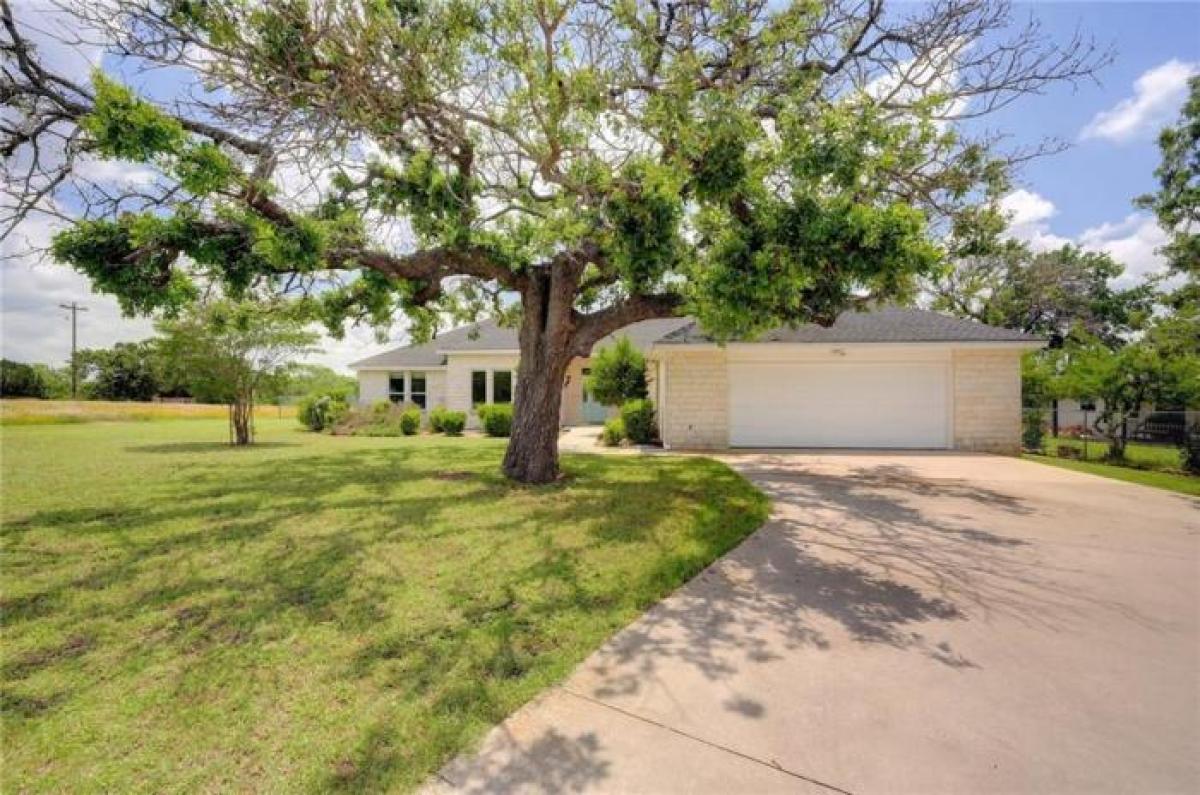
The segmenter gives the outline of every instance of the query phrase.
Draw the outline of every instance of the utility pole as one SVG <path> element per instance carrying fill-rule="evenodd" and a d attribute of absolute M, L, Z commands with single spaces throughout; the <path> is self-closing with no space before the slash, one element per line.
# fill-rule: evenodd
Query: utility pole
<path fill-rule="evenodd" d="M 59 304 L 61 308 L 69 310 L 71 314 L 72 331 L 70 368 L 71 370 L 71 393 L 72 399 L 77 399 L 77 363 L 76 359 L 77 341 L 77 314 L 81 311 L 88 311 L 87 308 L 73 301 L 69 304 Z"/>

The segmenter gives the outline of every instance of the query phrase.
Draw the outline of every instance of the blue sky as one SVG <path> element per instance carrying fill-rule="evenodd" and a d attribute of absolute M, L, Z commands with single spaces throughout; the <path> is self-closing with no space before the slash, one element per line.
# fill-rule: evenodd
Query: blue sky
<path fill-rule="evenodd" d="M 1150 215 L 1132 207 L 1132 198 L 1154 187 L 1152 172 L 1159 159 L 1154 139 L 1160 126 L 1175 119 L 1185 94 L 1186 77 L 1200 69 L 1200 1 L 1165 3 L 1109 2 L 1026 3 L 1015 6 L 1016 18 L 1035 13 L 1052 39 L 1065 40 L 1078 29 L 1116 50 L 1115 60 L 1092 81 L 1050 87 L 1045 95 L 1025 97 L 1008 108 L 977 123 L 1008 136 L 1014 145 L 1031 144 L 1050 136 L 1070 144 L 1068 151 L 1028 163 L 1019 175 L 1015 189 L 1004 204 L 1014 215 L 1010 233 L 1042 249 L 1072 242 L 1091 249 L 1107 251 L 1128 265 L 1132 278 L 1153 271 L 1161 265 L 1154 251 L 1164 239 Z M 121 318 L 112 298 L 91 294 L 87 279 L 59 265 L 30 262 L 16 255 L 28 241 L 44 244 L 53 232 L 53 224 L 36 220 L 0 245 L 0 299 L 3 355 L 7 358 L 61 364 L 69 352 L 70 326 L 53 308 L 59 303 L 80 300 L 92 310 L 80 318 L 81 345 L 94 348 L 150 335 L 149 322 Z M 328 340 L 317 361 L 339 367 L 382 348 L 364 328 L 339 341 Z M 46 44 L 48 62 L 78 76 L 99 59 L 99 53 L 69 53 Z M 175 81 L 163 75 L 153 84 L 137 81 L 152 94 L 162 94 Z M 48 4 L 48 0 L 16 0 L 18 22 L 28 11 Z M 96 164 L 108 174 L 130 173 L 128 165 Z"/>
<path fill-rule="evenodd" d="M 1073 144 L 1068 151 L 1030 164 L 1023 170 L 1022 184 L 1054 203 L 1057 213 L 1050 222 L 1054 232 L 1072 238 L 1099 224 L 1118 220 L 1132 211 L 1131 198 L 1153 188 L 1153 171 L 1159 160 L 1154 138 L 1163 116 L 1173 119 L 1180 103 L 1177 98 L 1160 107 L 1168 112 L 1149 114 L 1146 125 L 1124 139 L 1093 137 L 1081 140 L 1081 133 L 1096 114 L 1108 110 L 1134 95 L 1137 78 L 1172 60 L 1194 64 L 1200 60 L 1200 3 L 1024 3 L 1016 8 L 1036 13 L 1052 36 L 1062 40 L 1079 27 L 1116 48 L 1116 60 L 1098 75 L 1099 84 L 1081 83 L 1075 91 L 1066 86 L 1055 86 L 1046 96 L 1030 97 L 985 120 L 989 127 L 1009 132 L 1018 140 L 1035 140 L 1040 136 L 1055 136 Z"/>

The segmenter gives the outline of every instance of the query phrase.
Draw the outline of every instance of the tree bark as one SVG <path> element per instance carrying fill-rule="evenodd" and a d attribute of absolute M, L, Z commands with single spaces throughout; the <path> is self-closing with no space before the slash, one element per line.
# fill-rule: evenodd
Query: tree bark
<path fill-rule="evenodd" d="M 575 328 L 574 295 L 578 274 L 568 269 L 554 269 L 534 276 L 522 292 L 523 314 L 519 336 L 520 354 L 514 403 L 514 416 L 511 436 L 503 464 L 503 471 L 509 478 L 523 483 L 540 484 L 552 482 L 558 478 L 558 441 L 563 383 L 567 368 L 574 354 Z"/>
<path fill-rule="evenodd" d="M 243 399 L 236 399 L 230 406 L 230 412 L 233 437 L 232 443 L 236 446 L 245 446 L 253 443 L 252 413 L 253 413 L 252 403 Z"/>

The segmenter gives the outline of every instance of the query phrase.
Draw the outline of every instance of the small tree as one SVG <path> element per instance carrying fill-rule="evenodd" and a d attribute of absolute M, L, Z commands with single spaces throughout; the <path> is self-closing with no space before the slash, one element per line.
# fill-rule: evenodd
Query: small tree
<path fill-rule="evenodd" d="M 171 367 L 198 391 L 218 396 L 229 405 L 231 444 L 250 445 L 254 440 L 253 412 L 256 393 L 271 381 L 284 375 L 292 359 L 309 351 L 317 336 L 304 328 L 304 319 L 290 308 L 276 304 L 260 304 L 248 301 L 222 300 L 190 307 L 180 317 L 159 322 L 158 329 L 163 336 L 162 350 Z"/>
<path fill-rule="evenodd" d="M 612 345 L 599 349 L 591 361 L 590 370 L 586 386 L 596 401 L 604 405 L 618 406 L 629 400 L 647 398 L 646 364 L 644 357 L 632 344 L 627 337 L 621 337 Z"/>
<path fill-rule="evenodd" d="M 1200 330 L 1196 316 L 1170 316 L 1161 320 L 1141 339 L 1114 351 L 1097 341 L 1078 347 L 1067 354 L 1067 363 L 1055 387 L 1062 396 L 1099 399 L 1096 425 L 1109 442 L 1108 458 L 1115 461 L 1124 461 L 1127 436 L 1127 418 L 1149 403 L 1184 406 L 1193 405 L 1200 397 Z"/>

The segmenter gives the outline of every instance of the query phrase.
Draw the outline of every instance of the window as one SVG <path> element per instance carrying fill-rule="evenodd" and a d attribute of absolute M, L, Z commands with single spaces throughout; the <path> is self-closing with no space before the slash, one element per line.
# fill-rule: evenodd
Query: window
<path fill-rule="evenodd" d="M 421 372 L 410 373 L 410 398 L 411 402 L 423 409 L 426 407 L 426 378 L 425 373 Z"/>
<path fill-rule="evenodd" d="M 495 371 L 493 374 L 493 397 L 492 402 L 497 403 L 508 403 L 512 402 L 512 371 Z"/>
<path fill-rule="evenodd" d="M 390 401 L 394 403 L 403 403 L 405 399 L 405 373 L 391 373 L 389 376 L 389 383 L 388 396 Z"/>
<path fill-rule="evenodd" d="M 488 402 L 487 395 L 487 371 L 471 371 L 472 406 Z"/>

